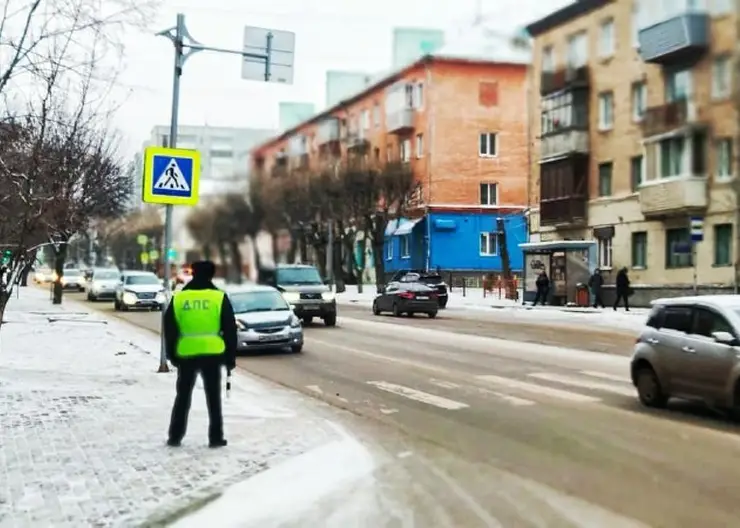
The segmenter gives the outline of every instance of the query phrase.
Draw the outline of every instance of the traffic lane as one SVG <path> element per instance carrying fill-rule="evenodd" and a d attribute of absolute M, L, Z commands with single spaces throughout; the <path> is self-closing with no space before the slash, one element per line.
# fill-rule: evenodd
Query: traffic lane
<path fill-rule="evenodd" d="M 414 437 L 442 447 L 468 462 L 491 466 L 543 484 L 655 526 L 724 526 L 734 522 L 740 512 L 735 500 L 740 469 L 727 462 L 740 453 L 737 427 L 703 417 L 701 411 L 687 420 L 676 412 L 654 413 L 640 411 L 628 379 L 620 379 L 609 369 L 586 364 L 579 370 L 540 364 L 538 356 L 519 349 L 520 359 L 511 357 L 519 345 L 513 342 L 506 354 L 486 359 L 485 354 L 470 354 L 471 344 L 457 350 L 447 345 L 432 346 L 427 341 L 389 335 L 385 329 L 331 328 L 318 327 L 307 332 L 305 353 L 298 355 L 287 354 L 240 358 L 239 367 L 398 429 Z M 478 493 L 479 502 L 486 505 L 485 498 Z"/>
<path fill-rule="evenodd" d="M 611 329 L 597 326 L 565 325 L 546 320 L 541 322 L 523 322 L 519 319 L 510 318 L 498 313 L 482 313 L 471 311 L 461 315 L 447 310 L 440 311 L 436 319 L 430 319 L 424 315 L 396 318 L 390 315 L 374 316 L 370 307 L 340 305 L 338 315 L 357 319 L 370 320 L 380 320 L 385 323 L 416 327 L 441 329 L 457 333 L 499 338 L 522 342 L 549 344 L 617 355 L 630 355 L 638 332 L 621 329 Z"/>

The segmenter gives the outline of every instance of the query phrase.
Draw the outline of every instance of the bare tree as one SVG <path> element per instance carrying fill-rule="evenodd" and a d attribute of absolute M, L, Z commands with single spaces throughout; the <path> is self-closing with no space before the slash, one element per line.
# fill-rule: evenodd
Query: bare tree
<path fill-rule="evenodd" d="M 188 216 L 186 221 L 186 225 L 191 237 L 200 246 L 202 259 L 211 260 L 212 256 L 215 228 L 215 210 L 204 207 L 199 207 L 192 210 Z"/>

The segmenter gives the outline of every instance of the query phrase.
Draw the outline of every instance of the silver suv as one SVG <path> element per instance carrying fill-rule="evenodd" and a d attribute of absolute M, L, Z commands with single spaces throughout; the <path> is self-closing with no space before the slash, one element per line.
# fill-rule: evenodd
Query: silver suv
<path fill-rule="evenodd" d="M 653 301 L 653 307 L 645 327 L 636 343 L 631 364 L 631 376 L 641 402 L 648 407 L 663 407 L 671 397 L 686 399 L 700 399 L 711 406 L 735 411 L 740 408 L 740 296 L 730 295 L 711 295 L 705 296 L 672 298 Z"/>

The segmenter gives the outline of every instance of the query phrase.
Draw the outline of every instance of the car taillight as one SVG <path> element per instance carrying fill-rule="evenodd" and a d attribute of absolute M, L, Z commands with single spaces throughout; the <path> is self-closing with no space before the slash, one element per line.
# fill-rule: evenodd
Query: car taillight
<path fill-rule="evenodd" d="M 431 293 L 430 292 L 429 297 L 433 299 L 437 298 L 437 293 Z"/>
<path fill-rule="evenodd" d="M 414 299 L 415 297 L 414 293 L 410 292 L 402 292 L 398 295 L 402 298 L 407 299 Z"/>

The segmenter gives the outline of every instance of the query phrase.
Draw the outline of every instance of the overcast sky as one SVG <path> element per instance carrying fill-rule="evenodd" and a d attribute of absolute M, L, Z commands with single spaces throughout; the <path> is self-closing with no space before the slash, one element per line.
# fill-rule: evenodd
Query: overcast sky
<path fill-rule="evenodd" d="M 322 106 L 325 97 L 324 78 L 327 69 L 382 71 L 391 67 L 391 29 L 395 26 L 443 28 L 452 37 L 472 20 L 479 0 L 374 0 L 370 2 L 355 0 L 214 0 L 164 0 L 157 19 L 151 23 L 154 30 L 161 30 L 174 25 L 176 13 L 185 13 L 188 28 L 194 38 L 209 46 L 240 49 L 244 26 L 256 26 L 296 32 L 295 83 L 291 86 L 241 80 L 240 57 L 206 52 L 194 55 L 186 64 L 182 81 L 180 124 L 191 125 L 234 126 L 256 128 L 276 128 L 278 123 L 277 102 L 282 101 L 307 101 Z M 144 33 L 128 37 L 119 97 L 125 97 L 125 103 L 116 117 L 116 125 L 124 133 L 128 149 L 137 150 L 155 124 L 169 124 L 172 76 L 173 49 L 169 40 Z M 480 0 L 489 27 L 509 32 L 569 2 L 569 0 Z"/>

